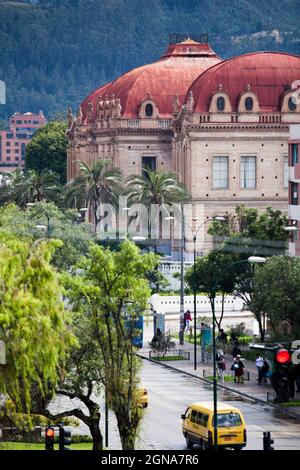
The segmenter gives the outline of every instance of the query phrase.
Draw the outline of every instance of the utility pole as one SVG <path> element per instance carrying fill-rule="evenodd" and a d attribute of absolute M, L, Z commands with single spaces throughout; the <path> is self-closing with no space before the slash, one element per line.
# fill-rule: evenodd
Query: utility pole
<path fill-rule="evenodd" d="M 184 241 L 185 233 L 184 210 L 184 206 L 185 205 L 181 204 L 181 234 L 180 257 L 181 268 L 180 273 L 180 327 L 179 332 L 180 344 L 184 344 Z"/>

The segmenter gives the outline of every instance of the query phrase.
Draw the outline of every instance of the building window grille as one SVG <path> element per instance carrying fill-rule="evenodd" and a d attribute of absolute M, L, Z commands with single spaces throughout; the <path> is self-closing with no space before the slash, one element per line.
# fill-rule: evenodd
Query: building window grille
<path fill-rule="evenodd" d="M 241 188 L 256 188 L 256 157 L 254 156 L 242 156 L 241 159 L 240 177 L 241 179 Z"/>
<path fill-rule="evenodd" d="M 213 188 L 228 188 L 228 157 L 226 156 L 217 156 L 213 157 Z"/>

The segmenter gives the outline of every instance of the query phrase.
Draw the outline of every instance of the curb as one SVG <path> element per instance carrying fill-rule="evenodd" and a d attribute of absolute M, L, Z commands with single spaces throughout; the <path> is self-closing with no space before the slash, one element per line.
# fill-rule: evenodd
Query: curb
<path fill-rule="evenodd" d="M 252 402 L 256 403 L 258 402 L 278 410 L 280 412 L 290 416 L 299 420 L 300 420 L 300 415 L 278 405 L 249 395 L 247 393 L 238 391 L 227 386 L 219 383 L 217 383 L 217 387 L 224 389 L 233 393 L 244 397 L 251 400 Z M 140 358 L 159 365 L 176 372 L 184 374 L 202 381 L 207 383 L 213 386 L 213 381 L 204 378 L 194 374 L 177 368 L 168 364 L 164 364 L 164 363 L 150 358 L 140 354 L 135 354 L 140 357 Z"/>

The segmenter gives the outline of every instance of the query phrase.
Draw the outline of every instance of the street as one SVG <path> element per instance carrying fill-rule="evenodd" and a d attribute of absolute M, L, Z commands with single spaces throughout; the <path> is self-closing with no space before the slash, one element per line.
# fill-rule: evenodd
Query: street
<path fill-rule="evenodd" d="M 188 404 L 194 401 L 212 401 L 212 387 L 186 375 L 168 370 L 162 366 L 151 363 L 145 360 L 142 375 L 143 383 L 148 390 L 149 398 L 149 406 L 146 410 L 142 425 L 141 440 L 138 447 L 142 449 L 152 449 L 179 450 L 186 449 L 185 442 L 181 430 L 181 414 L 185 412 Z M 274 440 L 274 446 L 276 450 L 293 449 L 300 449 L 300 423 L 275 411 L 270 407 L 250 403 L 233 396 L 229 392 L 218 391 L 218 401 L 230 401 L 233 406 L 237 406 L 242 412 L 246 420 L 248 440 L 246 450 L 262 450 L 262 443 L 263 431 L 270 431 Z"/>
<path fill-rule="evenodd" d="M 147 388 L 149 396 L 149 406 L 145 411 L 141 426 L 140 438 L 135 448 L 146 450 L 186 450 L 185 440 L 181 430 L 181 414 L 185 412 L 188 405 L 195 401 L 212 401 L 212 387 L 202 381 L 181 373 L 171 371 L 160 365 L 143 360 L 142 383 Z M 270 431 L 274 440 L 274 446 L 276 450 L 300 450 L 300 422 L 279 412 L 271 407 L 251 403 L 241 397 L 233 396 L 231 392 L 218 390 L 218 401 L 228 401 L 242 411 L 247 425 L 247 450 L 262 450 L 263 436 L 263 431 Z M 120 450 L 121 446 L 117 428 L 116 420 L 113 413 L 109 411 L 109 441 L 108 446 L 110 450 Z M 64 397 L 58 397 L 51 406 L 52 410 L 56 412 L 69 409 L 75 406 L 85 408 L 76 400 L 70 400 Z M 104 437 L 104 400 L 99 397 L 95 400 L 101 404 L 101 430 Z M 87 426 L 81 423 L 79 427 L 72 429 L 72 433 L 89 434 Z"/>

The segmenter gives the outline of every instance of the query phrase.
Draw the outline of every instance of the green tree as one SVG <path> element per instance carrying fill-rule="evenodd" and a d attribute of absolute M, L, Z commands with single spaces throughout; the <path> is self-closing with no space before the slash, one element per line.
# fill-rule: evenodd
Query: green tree
<path fill-rule="evenodd" d="M 70 209 L 65 211 L 60 210 L 52 203 L 40 202 L 25 210 L 21 210 L 18 206 L 12 204 L 4 207 L 0 207 L 0 233 L 10 234 L 23 240 L 32 241 L 47 237 L 47 231 L 37 227 L 38 225 L 47 227 L 49 217 L 49 238 L 60 240 L 62 243 L 56 249 L 52 256 L 51 263 L 60 271 L 67 270 L 77 263 L 81 256 L 85 255 L 88 251 L 90 241 L 93 239 L 93 233 L 90 224 L 82 223 L 78 223 L 79 219 L 76 211 Z"/>
<path fill-rule="evenodd" d="M 237 205 L 234 214 L 226 213 L 227 222 L 222 222 L 214 221 L 211 225 L 208 231 L 214 238 L 215 243 L 219 248 L 228 252 L 235 253 L 265 256 L 271 256 L 275 254 L 283 254 L 287 247 L 288 234 L 284 229 L 288 222 L 287 216 L 279 210 L 275 210 L 269 207 L 263 212 L 259 213 L 257 209 L 253 208 L 248 208 L 242 205 Z"/>
<path fill-rule="evenodd" d="M 214 221 L 209 229 L 209 233 L 214 236 L 214 240 L 220 252 L 226 253 L 231 256 L 232 262 L 246 260 L 249 256 L 254 255 L 267 257 L 284 254 L 287 246 L 288 233 L 283 229 L 287 224 L 287 216 L 280 211 L 268 207 L 265 212 L 259 213 L 257 209 L 249 208 L 241 205 L 237 206 L 234 214 L 227 214 L 227 223 Z M 255 287 L 254 280 L 254 274 L 258 267 L 244 263 L 232 267 L 228 273 L 235 280 L 233 294 L 238 298 L 242 299 L 247 308 L 251 311 L 258 322 L 261 341 L 264 341 L 264 336 L 263 317 L 261 308 L 257 301 L 254 305 L 252 295 Z"/>
<path fill-rule="evenodd" d="M 128 205 L 136 204 L 140 204 L 146 207 L 148 213 L 147 215 L 148 225 L 147 229 L 149 242 L 152 243 L 151 238 L 151 233 L 152 229 L 151 222 L 151 205 L 157 205 L 166 210 L 166 215 L 169 215 L 170 206 L 174 204 L 182 203 L 189 200 L 190 198 L 189 194 L 183 185 L 177 181 L 177 176 L 170 172 L 155 171 L 145 167 L 143 176 L 135 175 L 130 176 L 127 180 L 125 193 L 128 198 Z M 161 238 L 161 219 L 159 219 L 157 238 Z M 154 240 L 154 250 L 157 254 L 157 239 Z M 134 218 L 134 217 L 129 221 L 129 225 Z M 162 215 L 160 212 L 160 218 Z"/>
<path fill-rule="evenodd" d="M 31 203 L 43 201 L 51 201 L 59 203 L 62 190 L 62 188 L 59 183 L 58 175 L 48 170 L 43 170 L 40 174 L 33 170 L 24 171 L 18 169 L 4 176 L 3 184 L 0 188 L 0 204 L 2 205 L 9 202 L 14 202 L 24 209 L 27 203 Z"/>
<path fill-rule="evenodd" d="M 142 416 L 138 401 L 138 387 L 140 363 L 132 343 L 132 337 L 134 333 L 134 320 L 145 310 L 150 293 L 148 282 L 145 277 L 147 271 L 153 268 L 156 257 L 152 254 L 141 255 L 137 247 L 129 241 L 123 241 L 119 252 L 113 252 L 100 246 L 92 246 L 86 259 L 79 265 L 81 269 L 66 278 L 66 285 L 68 297 L 72 305 L 86 317 L 91 329 L 91 338 L 96 342 L 101 353 L 95 365 L 101 372 L 101 378 L 107 394 L 110 406 L 116 416 L 123 449 L 134 449 L 140 421 Z"/>
<path fill-rule="evenodd" d="M 103 365 L 100 345 L 95 338 L 95 327 L 88 313 L 77 312 L 74 316 L 72 324 L 72 331 L 77 339 L 78 345 L 73 348 L 64 369 L 64 374 L 61 374 L 60 380 L 55 389 L 55 393 L 44 395 L 37 393 L 35 397 L 35 411 L 40 414 L 45 416 L 53 421 L 58 421 L 73 416 L 82 421 L 89 428 L 93 441 L 93 451 L 103 450 L 103 439 L 100 428 L 100 420 L 101 416 L 99 403 L 93 397 L 94 394 L 100 395 L 103 390 Z M 64 412 L 54 412 L 55 407 L 52 406 L 52 411 L 49 410 L 49 406 L 55 395 L 60 396 L 67 397 L 81 402 L 81 407 L 76 406 Z"/>
<path fill-rule="evenodd" d="M 113 204 L 114 208 L 118 206 L 119 198 L 123 188 L 122 184 L 123 180 L 121 170 L 111 167 L 111 160 L 107 159 L 100 160 L 96 160 L 90 165 L 80 161 L 80 173 L 72 180 L 67 184 L 66 204 L 70 207 L 76 207 L 78 208 L 87 205 L 92 207 L 95 224 L 95 232 L 97 232 L 97 226 L 101 219 L 98 214 L 98 210 L 102 202 L 103 203 Z"/>
<path fill-rule="evenodd" d="M 226 295 L 233 293 L 235 282 L 233 274 L 231 271 L 225 271 L 221 278 L 220 277 L 221 273 L 227 266 L 233 262 L 233 258 L 231 254 L 225 253 L 218 251 L 211 251 L 206 257 L 197 257 L 195 271 L 194 273 L 194 267 L 190 267 L 185 274 L 185 280 L 187 283 L 189 288 L 193 291 L 203 292 L 209 299 L 212 307 L 213 298 L 216 292 L 220 292 L 222 297 L 222 307 L 219 320 L 216 317 L 216 325 L 220 331 L 224 313 L 224 302 Z"/>
<path fill-rule="evenodd" d="M 66 122 L 60 121 L 52 121 L 36 131 L 31 141 L 26 147 L 25 166 L 26 170 L 34 170 L 39 174 L 46 170 L 49 172 L 53 172 L 59 175 L 59 180 L 61 184 L 66 183 L 67 177 L 67 140 L 65 136 L 65 132 L 67 128 Z"/>
<path fill-rule="evenodd" d="M 300 284 L 300 261 L 298 257 L 278 256 L 270 259 L 255 272 L 254 287 L 252 295 L 252 304 L 265 315 L 269 320 L 275 340 L 283 340 L 294 339 L 298 337 L 300 333 L 300 292 L 299 288 Z"/>
<path fill-rule="evenodd" d="M 75 343 L 75 339 L 70 330 L 71 314 L 65 309 L 62 299 L 62 293 L 60 277 L 50 264 L 50 260 L 59 241 L 42 241 L 33 243 L 23 242 L 13 237 L 11 233 L 2 232 L 0 236 L 0 249 L 1 255 L 0 278 L 1 282 L 0 289 L 0 339 L 5 342 L 7 355 L 7 364 L 1 368 L 0 379 L 0 392 L 14 403 L 16 412 L 25 411 L 30 415 L 32 404 L 32 389 L 33 383 L 43 393 L 47 393 L 50 385 L 57 383 L 59 374 L 58 365 L 63 366 L 70 348 Z"/>

